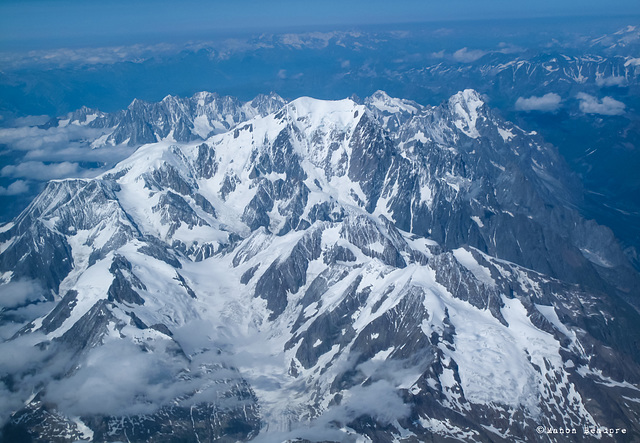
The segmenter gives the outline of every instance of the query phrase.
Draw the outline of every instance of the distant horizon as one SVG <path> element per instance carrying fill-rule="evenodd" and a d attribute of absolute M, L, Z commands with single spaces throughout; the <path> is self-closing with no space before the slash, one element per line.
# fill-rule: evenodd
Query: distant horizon
<path fill-rule="evenodd" d="M 355 94 L 365 97 L 380 88 L 396 96 L 414 99 L 424 104 L 443 99 L 444 95 L 407 83 L 402 89 L 385 74 L 386 69 L 402 72 L 442 63 L 469 63 L 489 54 L 510 56 L 562 51 L 569 56 L 578 48 L 589 47 L 591 39 L 615 33 L 631 25 L 640 30 L 640 17 L 626 15 L 605 17 L 527 17 L 516 20 L 496 18 L 351 25 L 284 26 L 261 32 L 238 29 L 232 32 L 213 34 L 209 31 L 180 35 L 161 32 L 133 40 L 107 42 L 103 40 L 50 40 L 44 47 L 29 49 L 0 47 L 0 63 L 4 84 L 0 114 L 4 119 L 34 115 L 60 116 L 86 105 L 107 112 L 123 109 L 135 98 L 155 102 L 168 94 L 186 97 L 198 91 L 209 91 L 249 100 L 261 93 L 274 91 L 288 99 L 308 94 L 327 99 L 343 98 Z M 292 38 L 286 34 L 295 34 L 302 38 Z M 593 47 L 594 52 L 604 49 Z"/>
<path fill-rule="evenodd" d="M 0 51 L 22 51 L 68 47 L 95 47 L 172 42 L 185 43 L 189 41 L 211 38 L 238 37 L 261 33 L 311 32 L 332 29 L 365 28 L 430 25 L 441 23 L 507 23 L 511 21 L 540 21 L 557 20 L 599 22 L 618 20 L 640 21 L 640 10 L 634 2 L 622 0 L 604 6 L 595 1 L 579 3 L 547 1 L 524 7 L 496 0 L 476 4 L 465 0 L 458 0 L 443 6 L 409 0 L 402 0 L 392 5 L 377 0 L 365 4 L 359 1 L 343 5 L 333 0 L 328 3 L 301 5 L 290 0 L 266 7 L 262 3 L 246 0 L 229 5 L 201 4 L 192 0 L 175 7 L 168 1 L 153 3 L 147 0 L 130 5 L 120 0 L 111 1 L 105 4 L 81 3 L 74 0 L 55 2 L 46 0 L 18 2 L 12 0 L 0 3 Z"/>
<path fill-rule="evenodd" d="M 503 18 L 452 19 L 358 24 L 324 24 L 312 26 L 293 25 L 268 28 L 249 28 L 177 33 L 166 33 L 162 32 L 116 36 L 109 38 L 86 39 L 62 37 L 45 39 L 6 40 L 0 33 L 0 54 L 17 54 L 40 51 L 67 49 L 125 47 L 140 45 L 166 45 L 186 46 L 195 44 L 220 42 L 231 39 L 244 39 L 253 38 L 263 35 L 301 34 L 319 32 L 384 32 L 405 30 L 409 28 L 445 26 L 463 26 L 472 27 L 484 24 L 515 26 L 524 22 L 552 25 L 559 20 L 563 25 L 572 24 L 574 33 L 583 28 L 585 22 L 591 23 L 596 22 L 602 29 L 626 26 L 640 26 L 640 13 L 632 15 L 613 15 L 605 17 L 578 16 L 525 17 L 515 19 Z M 541 33 L 539 29 L 533 30 L 520 28 L 519 32 L 532 34 Z M 589 32 L 598 32 L 590 27 Z M 568 28 L 564 32 L 571 32 Z"/>

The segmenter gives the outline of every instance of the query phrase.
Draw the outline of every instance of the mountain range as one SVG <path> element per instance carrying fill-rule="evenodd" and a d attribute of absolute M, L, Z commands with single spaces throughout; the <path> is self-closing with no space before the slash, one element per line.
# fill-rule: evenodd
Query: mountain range
<path fill-rule="evenodd" d="M 288 103 L 273 93 L 247 102 L 202 92 L 186 99 L 170 96 L 155 104 L 136 100 L 126 110 L 108 114 L 86 108 L 50 122 L 49 126 L 79 125 L 100 130 L 90 146 L 102 150 L 120 144 L 142 145 L 129 157 L 96 178 L 53 180 L 15 220 L 0 227 L 0 302 L 2 419 L 4 441 L 486 441 L 601 441 L 603 431 L 617 430 L 616 441 L 634 441 L 640 434 L 640 277 L 610 229 L 580 215 L 585 192 L 556 149 L 539 135 L 503 119 L 478 92 L 467 88 L 434 107 L 377 92 L 369 97 L 329 101 L 301 97 Z"/>

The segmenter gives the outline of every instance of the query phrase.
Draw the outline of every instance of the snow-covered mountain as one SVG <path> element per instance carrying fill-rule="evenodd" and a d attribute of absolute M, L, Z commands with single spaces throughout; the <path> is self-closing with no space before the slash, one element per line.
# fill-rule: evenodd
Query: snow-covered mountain
<path fill-rule="evenodd" d="M 104 133 L 92 143 L 93 148 L 108 145 L 116 145 L 124 143 L 133 146 L 169 139 L 178 142 L 185 142 L 201 139 L 205 139 L 214 134 L 226 132 L 238 124 L 259 115 L 264 116 L 280 109 L 286 102 L 276 94 L 260 95 L 248 102 L 243 102 L 234 97 L 226 96 L 222 97 L 215 93 L 199 92 L 188 98 L 184 98 L 168 95 L 161 102 L 153 103 L 135 99 L 126 110 L 113 113 L 107 113 L 84 107 L 64 117 L 49 122 L 49 126 L 65 126 L 72 124 L 102 129 Z"/>
<path fill-rule="evenodd" d="M 558 94 L 569 101 L 581 92 L 598 95 L 602 88 L 630 88 L 635 91 L 640 83 L 640 72 L 638 59 L 634 56 L 624 55 L 605 56 L 600 54 L 584 53 L 577 54 L 557 50 L 548 52 L 516 54 L 489 53 L 473 63 L 437 63 L 402 72 L 392 71 L 385 74 L 389 78 L 399 79 L 403 84 L 410 82 L 415 83 L 426 89 L 444 93 L 449 85 L 475 84 L 484 92 L 492 93 L 492 98 L 498 99 L 512 106 L 519 97 L 528 97 L 532 95 L 543 95 L 551 91 Z"/>
<path fill-rule="evenodd" d="M 7 339 L 0 346 L 5 439 L 32 438 L 37 441 L 376 441 L 590 441 L 605 437 L 585 434 L 585 429 L 625 429 L 620 441 L 632 441 L 640 432 L 639 278 L 607 228 L 582 218 L 576 209 L 582 192 L 554 148 L 537 136 L 499 118 L 476 91 L 464 90 L 438 106 L 428 107 L 379 92 L 363 100 L 322 101 L 304 97 L 285 104 L 278 97 L 204 112 L 207 103 L 237 102 L 204 94 L 185 100 L 167 98 L 159 106 L 134 102 L 118 121 L 107 115 L 68 118 L 116 130 L 108 134 L 118 144 L 128 139 L 147 144 L 99 178 L 52 181 L 17 219 L 0 228 L 1 330 Z M 536 428 L 577 430 L 575 434 L 539 433 Z"/>
<path fill-rule="evenodd" d="M 591 41 L 591 47 L 602 47 L 611 52 L 615 52 L 619 50 L 625 51 L 628 53 L 631 51 L 637 50 L 640 45 L 640 27 L 629 25 L 610 34 L 606 34 L 596 38 Z"/>

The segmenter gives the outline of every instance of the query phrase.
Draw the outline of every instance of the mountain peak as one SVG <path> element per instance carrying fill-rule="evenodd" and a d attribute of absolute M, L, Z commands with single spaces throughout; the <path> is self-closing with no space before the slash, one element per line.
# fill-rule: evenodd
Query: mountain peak
<path fill-rule="evenodd" d="M 277 111 L 284 106 L 288 102 L 276 93 L 272 91 L 268 94 L 259 94 L 250 102 L 250 106 L 256 110 L 260 116 L 264 116 L 273 113 Z"/>
<path fill-rule="evenodd" d="M 205 100 L 209 99 L 211 100 L 219 97 L 218 93 L 214 93 L 206 91 L 200 91 L 195 93 L 192 97 L 192 98 L 196 100 L 201 100 L 199 99 Z"/>
<path fill-rule="evenodd" d="M 355 102 L 349 98 L 338 100 L 324 100 L 311 97 L 303 96 L 292 101 L 286 105 L 287 108 L 300 113 L 314 113 L 326 111 L 332 112 L 349 110 L 357 106 Z"/>
<path fill-rule="evenodd" d="M 448 101 L 448 105 L 451 110 L 458 118 L 454 123 L 463 133 L 472 138 L 477 138 L 481 135 L 478 132 L 476 125 L 479 119 L 482 118 L 480 110 L 485 104 L 479 93 L 472 89 L 465 89 L 452 96 Z"/>
<path fill-rule="evenodd" d="M 416 114 L 422 106 L 410 100 L 395 98 L 390 96 L 384 91 L 378 90 L 364 101 L 370 107 L 375 108 L 384 113 L 392 113 L 390 114 L 401 113 Z"/>
<path fill-rule="evenodd" d="M 352 99 L 332 100 L 322 100 L 309 97 L 300 97 L 284 106 L 288 113 L 297 121 L 307 121 L 307 127 L 329 124 L 332 126 L 346 126 L 361 116 L 366 111 L 363 105 L 357 105 Z"/>
<path fill-rule="evenodd" d="M 471 108 L 476 109 L 485 104 L 481 94 L 474 89 L 466 89 L 461 91 L 460 91 L 449 98 L 449 103 L 453 104 L 458 103 L 465 103 L 470 110 Z"/>
<path fill-rule="evenodd" d="M 134 98 L 127 108 L 127 109 L 132 110 L 143 107 L 149 104 L 145 101 L 138 98 Z"/>

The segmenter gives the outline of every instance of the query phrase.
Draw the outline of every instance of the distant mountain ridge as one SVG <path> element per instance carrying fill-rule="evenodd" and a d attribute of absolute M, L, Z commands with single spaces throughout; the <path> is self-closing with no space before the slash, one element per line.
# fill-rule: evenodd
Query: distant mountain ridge
<path fill-rule="evenodd" d="M 57 124 L 86 124 L 110 129 L 103 141 L 145 143 L 134 154 L 98 178 L 53 180 L 20 216 L 0 229 L 0 300 L 28 280 L 35 289 L 20 303 L 2 309 L 0 326 L 19 328 L 0 348 L 27 350 L 28 358 L 1 367 L 8 406 L 3 410 L 4 436 L 29 435 L 35 440 L 160 441 L 173 438 L 185 441 L 422 441 L 596 441 L 583 427 L 625 428 L 627 442 L 640 432 L 638 398 L 640 378 L 638 278 L 609 229 L 581 217 L 576 209 L 582 191 L 553 146 L 495 114 L 479 93 L 468 88 L 437 106 L 424 106 L 379 92 L 362 100 L 325 101 L 302 97 L 287 103 L 273 94 L 248 103 L 202 93 L 188 99 L 168 98 L 156 105 L 135 101 L 126 111 L 109 115 L 84 109 Z M 17 310 L 37 304 L 48 310 L 19 323 Z M 575 428 L 580 434 L 563 436 L 536 432 L 537 428 Z"/>
<path fill-rule="evenodd" d="M 113 113 L 106 113 L 85 107 L 71 113 L 64 117 L 49 121 L 48 126 L 65 126 L 69 124 L 84 125 L 105 130 L 104 135 L 92 143 L 93 148 L 108 145 L 116 145 L 124 143 L 130 146 L 152 143 L 169 138 L 174 141 L 185 142 L 200 139 L 206 139 L 212 135 L 227 131 L 236 125 L 257 116 L 263 116 L 275 112 L 283 106 L 285 101 L 275 93 L 260 95 L 249 102 L 242 102 L 234 97 L 226 96 L 222 97 L 215 93 L 199 92 L 188 98 L 184 98 L 168 95 L 161 102 L 152 103 L 136 99 L 124 110 Z"/>

